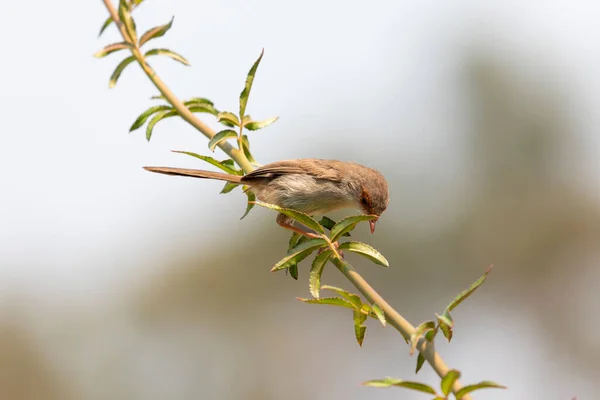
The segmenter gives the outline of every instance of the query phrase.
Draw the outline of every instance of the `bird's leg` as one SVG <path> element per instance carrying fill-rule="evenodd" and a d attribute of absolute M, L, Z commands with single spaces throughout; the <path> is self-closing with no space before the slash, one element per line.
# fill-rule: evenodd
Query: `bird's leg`
<path fill-rule="evenodd" d="M 279 213 L 275 221 L 282 227 L 302 235 L 306 236 L 310 238 L 319 238 L 320 236 L 314 233 L 306 231 L 293 225 L 293 223 L 290 218 L 283 214 Z"/>

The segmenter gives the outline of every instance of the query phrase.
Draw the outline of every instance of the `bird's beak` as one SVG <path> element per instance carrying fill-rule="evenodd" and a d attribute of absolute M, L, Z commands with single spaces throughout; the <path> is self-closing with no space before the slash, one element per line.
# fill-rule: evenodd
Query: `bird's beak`
<path fill-rule="evenodd" d="M 372 234 L 375 232 L 375 228 L 377 220 L 370 220 L 369 222 L 370 230 Z"/>

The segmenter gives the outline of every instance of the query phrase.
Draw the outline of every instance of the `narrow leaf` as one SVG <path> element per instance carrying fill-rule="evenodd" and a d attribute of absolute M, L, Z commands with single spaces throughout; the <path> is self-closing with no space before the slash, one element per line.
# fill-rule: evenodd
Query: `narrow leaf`
<path fill-rule="evenodd" d="M 252 87 L 256 72 L 264 53 L 264 48 L 260 55 L 253 65 L 249 71 L 246 79 L 245 86 L 243 90 L 240 95 L 240 110 L 239 114 L 242 119 L 245 114 L 246 108 L 250 93 Z"/>
<path fill-rule="evenodd" d="M 171 28 L 173 23 L 174 18 L 173 16 L 169 23 L 152 28 L 145 32 L 140 39 L 139 44 L 140 47 L 150 40 L 158 38 L 162 36 Z"/>
<path fill-rule="evenodd" d="M 250 121 L 245 123 L 244 126 L 247 130 L 253 131 L 261 129 L 266 127 L 277 121 L 279 117 L 274 117 L 261 121 Z"/>
<path fill-rule="evenodd" d="M 144 56 L 147 57 L 157 55 L 164 55 L 169 57 L 176 61 L 177 61 L 187 66 L 191 65 L 190 64 L 189 61 L 182 56 L 168 49 L 164 49 L 160 48 L 162 49 L 153 49 L 146 52 Z"/>
<path fill-rule="evenodd" d="M 111 76 L 109 82 L 109 88 L 113 88 L 116 84 L 124 69 L 130 64 L 136 60 L 134 56 L 129 56 L 118 64 L 118 65 Z"/>
<path fill-rule="evenodd" d="M 103 24 L 98 35 L 98 37 L 100 37 L 106 29 L 113 21 L 112 17 L 108 17 Z"/>
<path fill-rule="evenodd" d="M 491 381 L 483 381 L 476 384 L 471 385 L 467 385 L 461 388 L 456 394 L 456 398 L 459 399 L 463 397 L 463 396 L 476 390 L 487 388 L 495 388 L 506 389 L 506 387 Z"/>
<path fill-rule="evenodd" d="M 100 50 L 96 53 L 93 55 L 97 58 L 101 58 L 118 51 L 120 50 L 133 48 L 132 47 L 130 43 L 124 42 L 117 42 L 119 43 L 114 43 L 106 46 L 102 49 Z"/>
<path fill-rule="evenodd" d="M 440 315 L 436 314 L 436 316 L 438 320 L 439 327 L 442 331 L 443 334 L 449 342 L 451 341 L 453 332 L 452 333 L 452 328 L 453 322 L 450 320 L 444 315 Z"/>
<path fill-rule="evenodd" d="M 318 233 L 324 234 L 324 230 L 322 226 L 318 224 L 319 223 L 309 216 L 305 214 L 295 210 L 282 208 L 278 206 L 269 203 L 257 202 L 257 204 L 263 207 L 271 209 L 279 212 L 291 218 Z"/>
<path fill-rule="evenodd" d="M 435 321 L 426 321 L 421 324 L 416 328 L 414 333 L 411 335 L 410 342 L 410 355 L 413 355 L 416 348 L 418 344 L 419 340 L 427 331 L 435 329 Z"/>
<path fill-rule="evenodd" d="M 372 309 L 374 313 L 380 322 L 383 327 L 387 326 L 386 325 L 386 320 L 385 315 L 382 309 L 376 304 L 372 304 Z"/>
<path fill-rule="evenodd" d="M 242 135 L 242 147 L 245 155 L 248 160 L 252 165 L 256 166 L 260 166 L 260 164 L 256 161 L 251 153 L 250 149 L 249 140 L 247 136 L 248 135 Z"/>
<path fill-rule="evenodd" d="M 234 189 L 240 185 L 234 183 L 228 182 L 226 182 L 223 188 L 220 193 L 221 194 L 225 194 L 230 192 Z"/>
<path fill-rule="evenodd" d="M 355 336 L 360 347 L 363 343 L 366 330 L 366 326 L 363 325 L 367 317 L 367 315 L 358 310 L 354 310 L 353 315 L 354 320 L 354 324 Z"/>
<path fill-rule="evenodd" d="M 303 235 L 298 234 L 300 233 L 293 232 L 289 240 L 288 245 L 288 251 L 290 250 L 297 245 L 299 240 L 302 237 L 306 237 Z"/>
<path fill-rule="evenodd" d="M 422 353 L 419 353 L 417 358 L 417 362 L 416 367 L 415 374 L 419 374 L 418 373 L 424 364 L 425 360 L 424 355 L 423 357 Z"/>
<path fill-rule="evenodd" d="M 456 380 L 460 378 L 461 373 L 458 371 L 453 369 L 449 371 L 448 371 L 446 375 L 444 377 L 441 382 L 441 389 L 444 395 L 447 396 L 449 395 Z"/>
<path fill-rule="evenodd" d="M 184 105 L 189 106 L 197 104 L 200 105 L 207 105 L 214 106 L 214 103 L 210 100 L 206 98 L 197 97 L 189 99 L 183 102 Z"/>
<path fill-rule="evenodd" d="M 319 220 L 319 224 L 323 226 L 325 228 L 329 230 L 331 230 L 336 223 L 335 221 L 328 217 L 324 216 Z"/>
<path fill-rule="evenodd" d="M 210 100 L 203 98 L 193 98 L 184 102 L 184 105 L 192 112 L 200 112 L 209 113 L 216 116 L 219 112 L 218 111 Z"/>
<path fill-rule="evenodd" d="M 127 33 L 130 38 L 132 43 L 136 43 L 137 39 L 137 36 L 135 23 L 131 15 L 129 7 L 125 1 L 126 0 L 120 0 L 118 11 L 119 18 L 124 25 Z"/>
<path fill-rule="evenodd" d="M 336 287 L 328 285 L 322 285 L 322 289 L 326 290 L 330 290 L 336 292 L 340 296 L 354 305 L 355 309 L 359 310 L 362 308 L 363 304 L 360 298 L 357 294 L 350 293 L 343 289 Z"/>
<path fill-rule="evenodd" d="M 235 131 L 228 129 L 219 132 L 212 137 L 208 144 L 209 149 L 214 152 L 215 149 L 218 144 L 223 141 L 228 139 L 237 138 L 237 134 Z"/>
<path fill-rule="evenodd" d="M 153 117 L 149 122 L 146 129 L 146 137 L 147 141 L 150 141 L 155 125 L 160 121 L 166 118 L 169 118 L 178 115 L 177 111 L 175 110 L 172 110 L 168 111 L 160 112 Z"/>
<path fill-rule="evenodd" d="M 222 170 L 227 173 L 235 175 L 242 175 L 242 171 L 237 170 L 233 168 L 227 163 L 224 162 L 228 160 L 221 161 L 221 162 L 209 156 L 206 156 L 191 152 L 173 150 L 173 152 L 188 155 L 197 158 L 206 162 Z"/>
<path fill-rule="evenodd" d="M 437 334 L 438 330 L 438 328 L 433 328 L 435 329 L 426 332 L 425 334 L 425 338 L 428 342 L 432 342 Z"/>
<path fill-rule="evenodd" d="M 363 383 L 363 385 L 372 387 L 383 388 L 391 387 L 393 386 L 398 387 L 402 387 L 419 391 L 424 393 L 436 395 L 436 391 L 431 387 L 425 384 L 417 382 L 411 381 L 407 381 L 399 379 L 391 378 L 385 378 L 381 379 L 371 380 Z"/>
<path fill-rule="evenodd" d="M 293 279 L 298 280 L 298 263 L 291 265 L 288 269 L 290 275 Z"/>
<path fill-rule="evenodd" d="M 345 234 L 353 230 L 359 222 L 373 220 L 377 218 L 377 216 L 371 215 L 357 215 L 355 216 L 347 217 L 338 222 L 331 230 L 331 240 L 334 242 L 338 240 Z"/>
<path fill-rule="evenodd" d="M 240 219 L 242 219 L 247 216 L 250 211 L 254 206 L 256 201 L 256 197 L 254 193 L 250 190 L 246 190 L 247 187 L 245 186 L 244 185 L 244 189 L 247 196 L 247 206 L 245 212 Z"/>
<path fill-rule="evenodd" d="M 341 250 L 347 250 L 361 255 L 369 259 L 373 262 L 377 264 L 381 265 L 385 267 L 389 267 L 389 263 L 382 254 L 372 247 L 362 242 L 351 241 L 349 242 L 340 243 L 339 248 Z"/>
<path fill-rule="evenodd" d="M 240 123 L 238 117 L 234 114 L 230 112 L 224 111 L 223 112 L 219 112 L 217 115 L 217 121 L 222 124 L 226 126 L 233 127 L 239 127 Z"/>
<path fill-rule="evenodd" d="M 154 106 L 149 108 L 145 111 L 140 114 L 132 125 L 129 130 L 130 132 L 135 130 L 141 127 L 146 121 L 149 117 L 155 113 L 162 111 L 167 111 L 172 109 L 172 107 L 167 105 L 160 105 Z"/>
<path fill-rule="evenodd" d="M 330 298 L 309 299 L 303 298 L 298 298 L 301 302 L 312 304 L 321 304 L 338 306 L 347 308 L 354 309 L 354 306 L 346 300 L 336 297 L 332 297 Z"/>
<path fill-rule="evenodd" d="M 318 238 L 314 238 L 301 242 L 287 252 L 288 255 L 291 255 L 295 253 L 301 252 L 307 249 L 315 249 L 317 248 L 326 246 L 327 242 L 323 239 Z"/>
<path fill-rule="evenodd" d="M 321 279 L 322 273 L 327 262 L 332 255 L 332 250 L 325 250 L 318 255 L 313 261 L 310 271 L 309 276 L 309 286 L 310 292 L 314 298 L 319 298 L 320 294 Z"/>
<path fill-rule="evenodd" d="M 275 265 L 271 270 L 271 273 L 282 269 L 289 268 L 292 264 L 297 264 L 305 258 L 307 257 L 319 247 L 322 247 L 324 242 L 313 242 L 308 245 L 309 241 L 297 246 L 298 249 L 299 250 L 285 257 L 277 263 Z M 320 240 L 319 238 L 314 240 Z"/>
<path fill-rule="evenodd" d="M 205 105 L 193 105 L 188 107 L 189 111 L 193 113 L 208 113 L 216 116 L 218 114 L 218 110 L 216 110 L 213 106 Z"/>
<path fill-rule="evenodd" d="M 485 272 L 483 276 L 482 276 L 476 281 L 467 289 L 462 292 L 450 303 L 446 309 L 449 312 L 453 310 L 457 306 L 474 292 L 478 288 L 484 283 L 493 266 L 490 266 Z"/>

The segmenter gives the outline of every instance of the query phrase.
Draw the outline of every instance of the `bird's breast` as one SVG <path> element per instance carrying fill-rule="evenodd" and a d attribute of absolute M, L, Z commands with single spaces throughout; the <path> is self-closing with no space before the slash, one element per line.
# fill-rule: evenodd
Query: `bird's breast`
<path fill-rule="evenodd" d="M 266 183 L 253 187 L 254 192 L 261 201 L 277 205 L 281 207 L 294 209 L 307 214 L 320 214 L 332 211 L 337 209 L 355 206 L 354 202 L 345 191 L 342 183 L 323 179 L 317 179 L 310 175 L 294 174 L 282 175 Z"/>

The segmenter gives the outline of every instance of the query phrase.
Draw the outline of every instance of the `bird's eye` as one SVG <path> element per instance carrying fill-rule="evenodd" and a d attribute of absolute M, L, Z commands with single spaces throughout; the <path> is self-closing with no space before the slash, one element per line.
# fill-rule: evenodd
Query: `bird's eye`
<path fill-rule="evenodd" d="M 369 205 L 368 204 L 368 201 L 366 197 L 362 197 L 361 200 L 361 204 L 365 206 Z"/>

